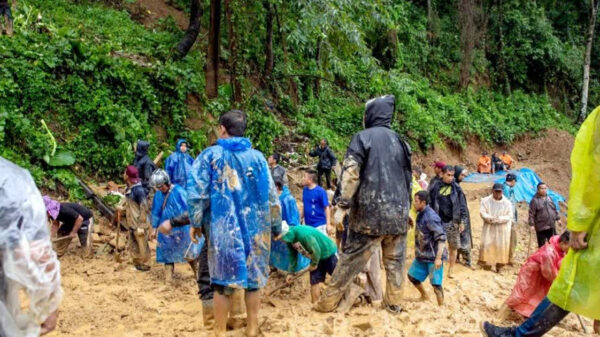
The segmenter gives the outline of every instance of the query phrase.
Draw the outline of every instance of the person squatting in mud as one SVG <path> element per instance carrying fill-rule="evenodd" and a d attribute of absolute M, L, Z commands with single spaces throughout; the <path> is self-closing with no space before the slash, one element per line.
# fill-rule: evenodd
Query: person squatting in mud
<path fill-rule="evenodd" d="M 335 216 L 337 223 L 341 223 L 345 215 L 349 212 L 349 223 L 348 236 L 337 266 L 328 285 L 315 306 L 315 310 L 327 313 L 336 309 L 355 277 L 362 271 L 376 249 L 381 246 L 387 281 L 383 304 L 390 311 L 396 313 L 400 312 L 401 290 L 403 282 L 407 232 L 409 219 L 408 215 L 411 201 L 412 172 L 410 147 L 390 127 L 395 107 L 395 98 L 391 94 L 373 99 L 366 103 L 364 119 L 365 129 L 354 135 L 346 152 L 341 177 L 341 196 Z"/>
<path fill-rule="evenodd" d="M 208 260 L 211 282 L 214 291 L 215 335 L 224 337 L 226 329 L 226 320 L 231 307 L 231 297 L 236 289 L 245 289 L 245 301 L 247 313 L 246 335 L 257 336 L 259 331 L 258 320 L 258 312 L 260 308 L 260 290 L 265 287 L 268 278 L 271 237 L 279 235 L 281 231 L 281 212 L 275 185 L 271 176 L 267 162 L 262 153 L 253 149 L 250 140 L 244 137 L 247 123 L 246 115 L 242 111 L 232 110 L 221 115 L 219 122 L 219 138 L 216 144 L 204 150 L 194 162 L 187 183 L 189 211 L 192 228 L 190 235 L 194 241 L 206 232 L 208 249 Z"/>

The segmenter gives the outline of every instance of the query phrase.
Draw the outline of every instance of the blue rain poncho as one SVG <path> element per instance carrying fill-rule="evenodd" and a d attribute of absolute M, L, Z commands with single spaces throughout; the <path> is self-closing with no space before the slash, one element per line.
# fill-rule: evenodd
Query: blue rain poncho
<path fill-rule="evenodd" d="M 265 286 L 268 278 L 268 267 L 272 233 L 277 236 L 281 229 L 281 214 L 274 183 L 271 177 L 267 163 L 262 153 L 251 148 L 251 142 L 247 138 L 235 137 L 217 140 L 217 145 L 208 148 L 194 161 L 187 184 L 189 212 L 193 227 L 203 227 L 208 237 L 208 258 L 211 283 L 234 288 L 261 288 Z"/>
<path fill-rule="evenodd" d="M 282 219 L 290 226 L 295 226 L 300 224 L 300 219 L 296 201 L 287 186 L 283 186 L 283 190 L 279 197 L 281 208 Z M 270 265 L 286 272 L 289 270 L 290 260 L 290 251 L 286 243 L 282 241 L 273 239 L 271 244 Z M 297 272 L 309 266 L 310 260 L 298 252 L 294 251 L 294 254 L 297 254 L 297 268 L 293 272 Z"/>
<path fill-rule="evenodd" d="M 173 228 L 170 234 L 166 235 L 159 233 L 157 237 L 156 260 L 159 263 L 179 263 L 186 262 L 185 255 L 186 251 L 190 245 L 191 241 L 189 234 L 190 225 Z M 171 189 L 168 195 L 166 203 L 164 203 L 165 194 L 160 191 L 156 191 L 153 201 L 152 210 L 152 227 L 155 229 L 164 221 L 180 215 L 187 211 L 186 192 L 183 188 L 177 185 L 171 185 Z"/>
<path fill-rule="evenodd" d="M 165 164 L 165 170 L 168 174 L 172 184 L 176 184 L 181 186 L 185 188 L 187 176 L 193 162 L 193 158 L 186 152 L 186 153 L 181 152 L 180 148 L 183 143 L 187 143 L 186 139 L 179 139 L 176 146 L 175 151 L 166 159 Z"/>

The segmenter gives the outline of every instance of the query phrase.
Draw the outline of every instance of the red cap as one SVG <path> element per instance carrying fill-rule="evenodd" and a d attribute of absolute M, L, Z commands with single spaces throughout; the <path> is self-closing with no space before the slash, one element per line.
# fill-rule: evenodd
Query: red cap
<path fill-rule="evenodd" d="M 442 161 L 436 161 L 433 163 L 433 167 L 438 167 L 436 168 L 443 169 L 446 165 L 446 163 Z"/>
<path fill-rule="evenodd" d="M 139 182 L 139 175 L 137 167 L 132 165 L 129 165 L 126 169 L 126 174 L 129 179 L 131 179 L 135 184 L 138 180 Z"/>

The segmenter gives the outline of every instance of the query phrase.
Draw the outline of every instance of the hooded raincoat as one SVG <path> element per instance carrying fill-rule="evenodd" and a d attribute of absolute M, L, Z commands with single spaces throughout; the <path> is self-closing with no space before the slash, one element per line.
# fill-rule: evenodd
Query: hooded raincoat
<path fill-rule="evenodd" d="M 525 317 L 529 317 L 539 304 L 546 297 L 551 285 L 558 273 L 561 262 L 565 254 L 559 247 L 560 236 L 552 236 L 549 242 L 528 258 L 519 271 L 517 281 L 506 303 L 510 307 L 517 312 Z"/>
<path fill-rule="evenodd" d="M 181 152 L 180 148 L 183 143 L 187 143 L 186 139 L 179 139 L 176 146 L 175 151 L 170 155 L 165 162 L 165 170 L 168 174 L 171 181 L 171 183 L 179 185 L 185 188 L 186 185 L 187 175 L 191 168 L 193 162 L 193 158 L 187 153 Z"/>
<path fill-rule="evenodd" d="M 40 335 L 40 324 L 46 320 L 48 316 L 58 308 L 62 298 L 60 264 L 52 247 L 44 202 L 29 172 L 0 157 L 0 218 L 0 336 L 21 337 L 34 337 Z M 21 293 L 27 295 L 27 301 L 22 303 Z"/>
<path fill-rule="evenodd" d="M 402 140 L 398 134 L 390 129 L 394 110 L 395 98 L 391 96 L 385 96 L 367 104 L 365 116 L 365 129 L 354 135 L 347 150 L 343 166 L 342 181 L 346 180 L 355 183 L 343 187 L 339 206 L 343 208 L 350 208 L 350 229 L 356 232 L 376 236 L 405 234 L 407 230 L 407 225 L 411 200 L 412 177 L 411 158 L 411 150 L 408 144 Z M 344 178 L 344 174 L 349 175 L 350 179 Z"/>
<path fill-rule="evenodd" d="M 288 186 L 283 186 L 283 190 L 279 197 L 281 208 L 282 220 L 286 222 L 289 226 L 295 226 L 300 225 L 300 219 L 296 201 L 289 190 Z M 295 259 L 291 257 L 286 243 L 273 239 L 271 243 L 270 265 L 284 271 L 289 271 L 290 267 L 290 262 Z M 298 252 L 292 252 L 292 254 L 296 255 L 297 267 L 291 272 L 297 272 L 307 267 L 310 262 L 310 260 L 302 255 Z"/>
<path fill-rule="evenodd" d="M 159 263 L 181 263 L 186 262 L 185 255 L 186 251 L 190 245 L 191 241 L 189 234 L 190 225 L 186 225 L 179 227 L 174 227 L 168 236 L 159 232 L 157 237 L 156 260 Z M 155 230 L 163 221 L 171 219 L 181 215 L 188 210 L 186 201 L 187 197 L 186 191 L 178 185 L 171 185 L 170 191 L 166 194 L 161 191 L 156 191 L 153 201 L 152 210 L 152 226 Z"/>
<path fill-rule="evenodd" d="M 248 138 L 233 137 L 218 140 L 216 145 L 208 148 L 194 161 L 187 184 L 189 211 L 193 226 L 198 228 L 203 227 L 208 239 L 208 255 L 211 283 L 234 288 L 261 288 L 266 285 L 272 232 L 274 236 L 281 232 L 281 213 L 275 187 L 266 161 L 262 153 L 252 149 Z"/>
<path fill-rule="evenodd" d="M 579 130 L 571 156 L 572 172 L 572 178 L 570 186 L 570 197 L 568 213 L 568 229 L 575 232 L 586 232 L 588 245 L 586 249 L 577 251 L 571 249 L 563 260 L 558 277 L 552 285 L 548 297 L 551 302 L 564 309 L 596 320 L 600 319 L 600 260 L 600 195 L 597 190 L 600 185 L 600 176 L 597 171 L 600 166 L 600 108 L 596 108 L 588 117 Z"/>
<path fill-rule="evenodd" d="M 153 162 L 148 155 L 148 150 L 150 145 L 147 141 L 139 140 L 137 144 L 135 157 L 133 165 L 137 168 L 139 173 L 139 177 L 147 193 L 150 191 L 149 181 L 153 171 L 156 169 L 156 165 Z"/>

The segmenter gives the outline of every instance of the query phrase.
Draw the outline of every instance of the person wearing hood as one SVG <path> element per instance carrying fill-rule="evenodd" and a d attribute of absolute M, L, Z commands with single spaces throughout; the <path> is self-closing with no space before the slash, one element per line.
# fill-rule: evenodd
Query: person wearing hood
<path fill-rule="evenodd" d="M 53 248 L 46 218 L 47 211 L 41 195 L 28 171 L 1 157 L 0 159 L 0 219 L 0 337 L 35 336 L 46 334 L 55 329 L 58 317 L 58 309 L 63 296 L 61 285 L 60 263 Z"/>
<path fill-rule="evenodd" d="M 333 151 L 329 148 L 328 143 L 326 139 L 321 139 L 319 145 L 312 151 L 308 154 L 312 157 L 318 157 L 319 159 L 317 166 L 317 185 L 322 186 L 322 176 L 325 175 L 327 187 L 327 189 L 331 189 L 332 187 L 330 180 L 331 178 L 331 172 L 332 168 L 336 165 L 337 159 Z"/>
<path fill-rule="evenodd" d="M 138 173 L 141 180 L 142 185 L 146 191 L 146 193 L 149 193 L 151 189 L 150 186 L 150 178 L 156 167 L 155 163 L 152 161 L 148 155 L 148 152 L 150 144 L 146 141 L 138 140 L 136 148 L 135 158 L 133 164 L 138 169 Z"/>
<path fill-rule="evenodd" d="M 441 182 L 443 173 L 443 168 L 446 167 L 446 163 L 444 161 L 440 161 L 438 160 L 433 163 L 434 174 L 429 183 L 428 184 L 427 191 L 431 191 L 431 189 L 433 189 L 437 183 Z"/>
<path fill-rule="evenodd" d="M 88 242 L 89 237 L 88 233 L 93 224 L 93 214 L 91 210 L 77 203 L 61 203 L 52 199 L 48 196 L 42 196 L 47 210 L 47 214 L 52 222 L 52 232 L 59 237 L 55 243 L 55 249 L 59 257 L 65 254 L 73 238 L 78 237 L 81 247 L 85 247 L 92 242 Z"/>
<path fill-rule="evenodd" d="M 245 289 L 245 298 L 247 313 L 247 336 L 258 336 L 258 313 L 260 306 L 260 290 L 265 287 L 268 278 L 271 237 L 279 235 L 281 228 L 281 209 L 276 190 L 267 162 L 263 154 L 253 149 L 250 140 L 244 137 L 247 123 L 246 115 L 240 110 L 231 110 L 221 115 L 219 122 L 219 138 L 216 145 L 207 148 L 196 159 L 188 176 L 187 188 L 190 219 L 193 227 L 190 234 L 194 241 L 205 232 L 208 246 L 208 261 L 212 286 L 214 290 L 215 334 L 220 337 L 225 335 L 226 319 L 231 307 L 231 297 L 236 289 Z"/>
<path fill-rule="evenodd" d="M 387 281 L 383 304 L 390 312 L 397 313 L 402 311 L 400 305 L 405 263 L 406 241 L 411 203 L 412 171 L 410 147 L 390 128 L 395 107 L 395 98 L 392 94 L 370 100 L 366 103 L 364 119 L 365 129 L 354 135 L 347 149 L 341 174 L 340 197 L 334 223 L 341 223 L 343 218 L 349 213 L 349 226 L 347 239 L 330 283 L 324 291 L 315 307 L 316 311 L 329 312 L 336 308 L 358 273 L 362 271 L 377 248 L 382 247 L 383 264 L 386 270 Z"/>
<path fill-rule="evenodd" d="M 465 265 L 468 267 L 472 267 L 471 255 L 471 251 L 473 247 L 472 241 L 472 237 L 470 213 L 468 207 L 466 196 L 462 188 L 458 191 L 459 193 L 459 197 L 465 216 L 464 228 L 460 235 L 460 248 L 458 249 L 458 253 L 465 261 Z M 457 183 L 460 187 L 460 183 L 465 179 L 469 172 L 465 168 L 461 166 L 456 166 L 454 175 L 456 184 Z"/>
<path fill-rule="evenodd" d="M 126 168 L 123 177 L 127 185 L 125 193 L 126 200 L 124 207 L 129 238 L 129 249 L 131 253 L 132 261 L 136 269 L 140 271 L 148 271 L 151 267 L 147 264 L 150 258 L 150 250 L 148 241 L 149 237 L 150 224 L 148 220 L 148 207 L 147 194 L 140 181 L 137 168 L 131 165 Z"/>
<path fill-rule="evenodd" d="M 156 191 L 153 198 L 151 213 L 152 226 L 153 230 L 152 237 L 157 239 L 156 258 L 156 262 L 165 265 L 165 283 L 171 283 L 174 270 L 174 264 L 188 262 L 195 274 L 197 265 L 192 261 L 187 261 L 186 256 L 186 250 L 193 248 L 189 234 L 190 230 L 189 224 L 182 226 L 177 226 L 167 231 L 162 230 L 163 224 L 184 215 L 188 211 L 186 191 L 179 185 L 171 184 L 168 174 L 163 169 L 157 169 L 152 174 L 150 180 L 150 184 Z"/>
<path fill-rule="evenodd" d="M 570 232 L 566 231 L 561 235 L 557 235 L 552 237 L 549 242 L 528 258 L 519 271 L 516 283 L 509 297 L 504 304 L 508 307 L 525 317 L 530 317 L 533 312 L 546 296 L 554 280 L 558 274 L 561 263 L 569 248 Z"/>
<path fill-rule="evenodd" d="M 506 198 L 510 201 L 513 207 L 514 220 L 511 227 L 511 241 L 509 257 L 509 265 L 514 264 L 514 253 L 516 249 L 517 243 L 517 232 L 516 227 L 518 223 L 518 219 L 517 202 L 515 191 L 516 191 L 515 187 L 517 183 L 517 179 L 516 175 L 512 173 L 508 173 L 506 176 L 504 186 L 503 193 Z"/>
<path fill-rule="evenodd" d="M 187 175 L 190 169 L 194 159 L 187 153 L 188 149 L 188 142 L 184 139 L 179 139 L 176 146 L 175 151 L 166 159 L 165 164 L 165 170 L 168 174 L 172 183 L 180 186 L 184 188 L 186 187 L 186 183 Z"/>
<path fill-rule="evenodd" d="M 454 166 L 448 165 L 442 170 L 442 180 L 435 185 L 430 191 L 430 207 L 436 211 L 440 217 L 447 237 L 447 244 L 449 252 L 449 261 L 448 278 L 453 278 L 453 272 L 459 248 L 461 248 L 460 234 L 464 231 L 468 216 L 468 214 L 460 196 L 463 192 L 461 188 L 454 179 L 455 171 Z"/>
<path fill-rule="evenodd" d="M 281 235 L 276 238 L 287 245 L 291 259 L 286 282 L 290 285 L 294 274 L 298 269 L 298 261 L 295 256 L 299 253 L 305 257 L 310 259 L 310 267 L 311 300 L 313 304 L 318 300 L 321 292 L 321 284 L 324 283 L 327 274 L 331 275 L 335 270 L 337 262 L 337 248 L 334 242 L 326 235 L 317 229 L 309 226 L 288 226 L 283 224 Z"/>

